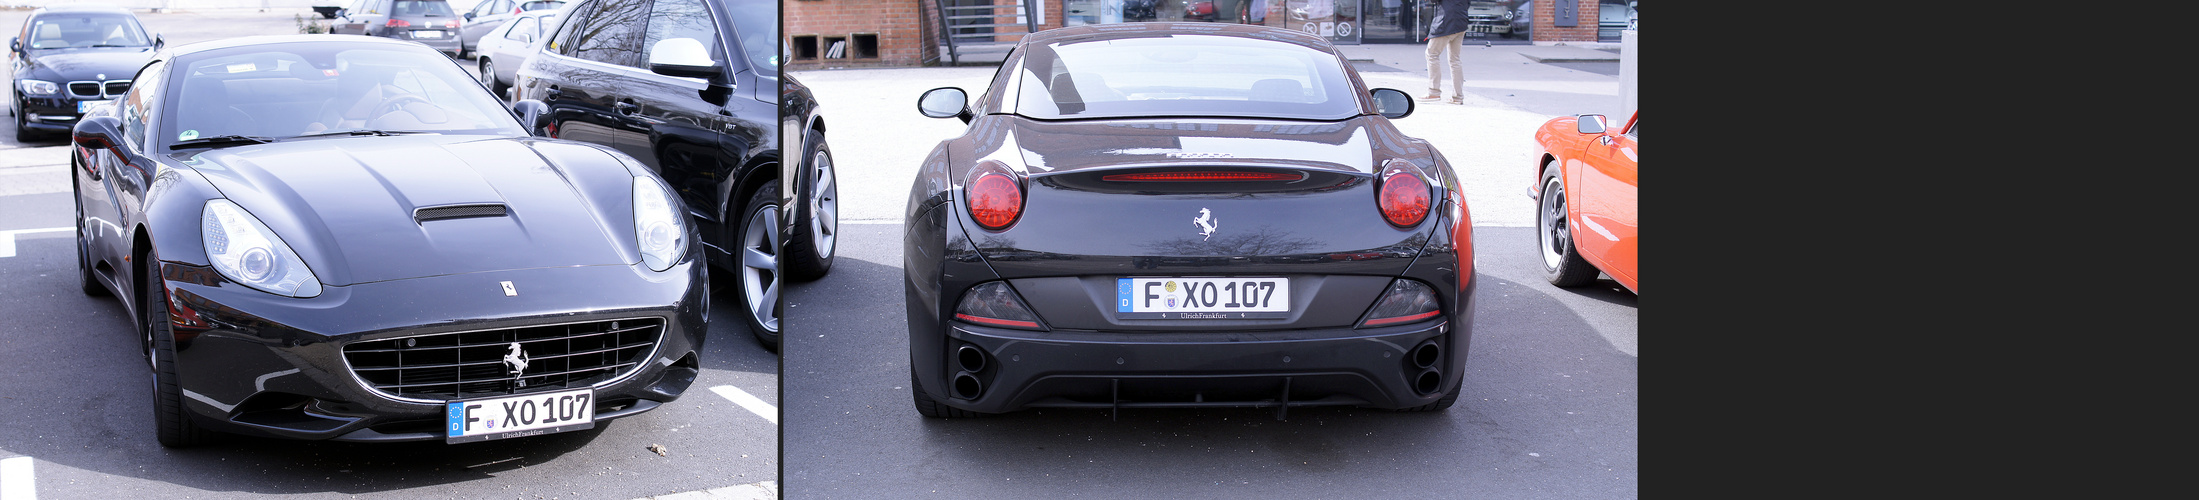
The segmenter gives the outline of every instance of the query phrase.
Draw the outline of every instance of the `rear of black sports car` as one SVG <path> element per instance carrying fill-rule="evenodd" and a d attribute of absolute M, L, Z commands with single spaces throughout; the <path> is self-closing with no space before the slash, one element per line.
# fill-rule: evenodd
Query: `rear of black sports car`
<path fill-rule="evenodd" d="M 918 410 L 927 416 L 965 416 L 1040 407 L 1118 408 L 1353 405 L 1388 409 L 1441 410 L 1455 401 L 1471 332 L 1473 271 L 1468 217 L 1453 174 L 1433 149 L 1372 116 L 1331 123 L 1220 119 L 1138 119 L 1052 122 L 993 114 L 975 119 L 969 133 L 936 149 L 916 181 L 905 234 L 911 360 Z"/>

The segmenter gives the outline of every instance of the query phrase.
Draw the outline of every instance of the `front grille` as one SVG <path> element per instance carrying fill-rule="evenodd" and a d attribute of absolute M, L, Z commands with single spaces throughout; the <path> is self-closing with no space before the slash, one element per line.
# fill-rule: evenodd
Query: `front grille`
<path fill-rule="evenodd" d="M 662 319 L 643 318 L 451 333 L 357 342 L 344 347 L 344 355 L 354 375 L 378 391 L 401 398 L 436 400 L 465 399 L 584 387 L 622 377 L 640 366 L 664 332 Z M 514 375 L 515 361 L 524 359 L 524 371 Z"/>
<path fill-rule="evenodd" d="M 93 99 L 110 99 L 126 93 L 131 84 L 131 80 L 111 80 L 107 81 L 75 81 L 67 82 L 66 87 L 71 97 Z"/>

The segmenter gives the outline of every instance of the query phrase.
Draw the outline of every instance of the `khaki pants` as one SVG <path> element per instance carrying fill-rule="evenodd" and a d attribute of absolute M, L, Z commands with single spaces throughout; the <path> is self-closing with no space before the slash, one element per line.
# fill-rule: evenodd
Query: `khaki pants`
<path fill-rule="evenodd" d="M 1429 96 L 1440 95 L 1442 78 L 1440 57 L 1443 52 L 1448 51 L 1448 60 L 1452 81 L 1452 98 L 1463 98 L 1463 68 L 1461 64 L 1461 45 L 1464 35 L 1463 31 L 1458 33 L 1430 38 L 1426 49 L 1429 83 Z"/>

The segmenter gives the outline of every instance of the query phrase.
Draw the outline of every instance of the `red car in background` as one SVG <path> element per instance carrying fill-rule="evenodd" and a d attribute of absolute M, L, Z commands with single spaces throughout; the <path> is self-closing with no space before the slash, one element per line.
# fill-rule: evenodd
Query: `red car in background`
<path fill-rule="evenodd" d="M 1638 295 L 1638 110 L 1617 130 L 1609 130 L 1602 115 L 1551 118 L 1535 132 L 1536 153 L 1535 182 L 1529 193 L 1538 203 L 1539 248 L 1546 276 L 1553 285 L 1564 287 L 1584 285 L 1596 280 L 1599 270 Z"/>

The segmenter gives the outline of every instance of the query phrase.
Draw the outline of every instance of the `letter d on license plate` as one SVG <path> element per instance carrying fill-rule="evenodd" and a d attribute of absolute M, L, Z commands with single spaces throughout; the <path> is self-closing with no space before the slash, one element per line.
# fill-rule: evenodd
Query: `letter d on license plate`
<path fill-rule="evenodd" d="M 594 428 L 594 403 L 592 389 L 581 390 L 541 393 L 528 395 L 447 403 L 447 443 L 456 443 L 530 436 Z"/>

